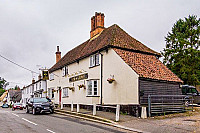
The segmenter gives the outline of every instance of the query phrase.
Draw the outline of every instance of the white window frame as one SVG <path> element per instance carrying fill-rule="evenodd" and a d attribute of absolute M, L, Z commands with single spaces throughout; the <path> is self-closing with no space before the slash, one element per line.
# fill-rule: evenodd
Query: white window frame
<path fill-rule="evenodd" d="M 88 80 L 87 85 L 87 96 L 98 96 L 98 80 Z M 89 86 L 90 82 L 91 84 L 91 88 L 92 86 L 91 91 L 88 89 L 90 89 Z M 91 93 L 89 95 L 89 90 Z M 95 87 L 95 83 L 96 81 L 96 85 Z M 95 90 L 96 88 L 96 92 Z"/>
<path fill-rule="evenodd" d="M 50 73 L 50 80 L 54 80 L 54 74 L 52 73 Z"/>
<path fill-rule="evenodd" d="M 62 75 L 63 77 L 66 76 L 66 67 L 63 67 L 62 70 Z"/>
<path fill-rule="evenodd" d="M 66 87 L 65 86 L 62 90 L 62 97 L 68 97 L 69 96 L 68 93 L 68 88 Z"/>
<path fill-rule="evenodd" d="M 47 94 L 50 99 L 54 98 L 55 96 L 55 94 L 53 98 L 52 96 L 54 92 L 53 93 L 54 88 L 48 88 L 48 94 Z"/>
<path fill-rule="evenodd" d="M 65 65 L 62 69 L 62 75 L 63 77 L 67 75 L 68 75 L 68 67 L 66 66 Z"/>
<path fill-rule="evenodd" d="M 95 55 L 91 55 L 90 58 L 90 62 L 89 66 L 92 67 L 100 65 L 99 58 L 99 54 L 93 54 Z"/>

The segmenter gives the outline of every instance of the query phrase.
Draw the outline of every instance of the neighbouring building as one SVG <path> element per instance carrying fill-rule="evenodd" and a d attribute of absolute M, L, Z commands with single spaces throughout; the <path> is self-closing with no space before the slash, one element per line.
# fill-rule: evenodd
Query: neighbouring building
<path fill-rule="evenodd" d="M 40 74 L 38 77 L 38 79 L 36 82 L 33 78 L 32 82 L 33 83 L 27 86 L 23 87 L 22 92 L 22 101 L 20 101 L 24 104 L 26 104 L 27 100 L 32 97 L 46 97 L 47 95 L 47 84 L 46 80 L 43 80 Z"/>
<path fill-rule="evenodd" d="M 19 88 L 18 90 L 11 89 L 8 90 L 7 103 L 9 104 L 13 103 L 20 102 L 22 98 L 22 92 Z"/>
<path fill-rule="evenodd" d="M 147 104 L 147 96 L 150 94 L 181 94 L 180 84 L 183 82 L 159 60 L 160 54 L 151 49 L 132 37 L 117 25 L 115 24 L 107 28 L 104 27 L 104 13 L 96 13 L 91 19 L 91 25 L 90 38 L 86 41 L 68 52 L 61 58 L 61 53 L 58 46 L 57 48 L 56 57 L 56 64 L 49 69 L 50 76 L 50 80 L 47 81 L 48 95 L 57 104 L 63 103 L 64 105 L 72 103 L 77 104 L 77 103 L 81 104 L 90 105 L 95 103 L 102 105 L 114 105 L 119 104 L 123 106 L 128 106 L 135 107 Z"/>

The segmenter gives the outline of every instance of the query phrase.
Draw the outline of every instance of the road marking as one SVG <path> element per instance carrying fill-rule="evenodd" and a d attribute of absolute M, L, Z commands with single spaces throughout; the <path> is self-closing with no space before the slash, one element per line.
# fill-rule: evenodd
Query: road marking
<path fill-rule="evenodd" d="M 52 133 L 56 133 L 52 131 L 53 130 L 45 129 L 48 131 Z"/>
<path fill-rule="evenodd" d="M 14 115 L 18 117 L 19 117 L 19 115 L 12 113 Z"/>
<path fill-rule="evenodd" d="M 24 118 L 21 118 L 24 120 L 34 125 L 38 125 L 37 124 L 28 120 Z"/>

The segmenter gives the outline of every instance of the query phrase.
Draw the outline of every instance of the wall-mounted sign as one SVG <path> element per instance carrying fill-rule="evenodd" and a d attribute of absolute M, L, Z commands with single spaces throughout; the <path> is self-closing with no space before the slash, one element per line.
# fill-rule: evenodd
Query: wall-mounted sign
<path fill-rule="evenodd" d="M 49 75 L 48 71 L 42 71 L 42 74 L 43 80 L 48 80 L 49 79 Z"/>
<path fill-rule="evenodd" d="M 88 73 L 80 75 L 73 77 L 69 78 L 69 82 L 74 82 L 80 80 L 87 79 L 88 77 Z"/>

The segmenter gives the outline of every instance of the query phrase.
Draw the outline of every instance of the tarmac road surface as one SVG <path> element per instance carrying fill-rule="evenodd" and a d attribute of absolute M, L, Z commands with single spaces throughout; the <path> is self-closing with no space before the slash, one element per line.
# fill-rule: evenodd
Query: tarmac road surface
<path fill-rule="evenodd" d="M 109 126 L 97 123 L 87 121 L 83 120 L 60 115 L 56 114 L 42 114 L 34 115 L 25 113 L 25 110 L 19 110 L 11 111 L 11 109 L 10 108 L 6 109 L 0 108 L 0 133 L 110 133 L 112 132 L 116 133 L 120 133 L 129 132 L 124 130 Z"/>

